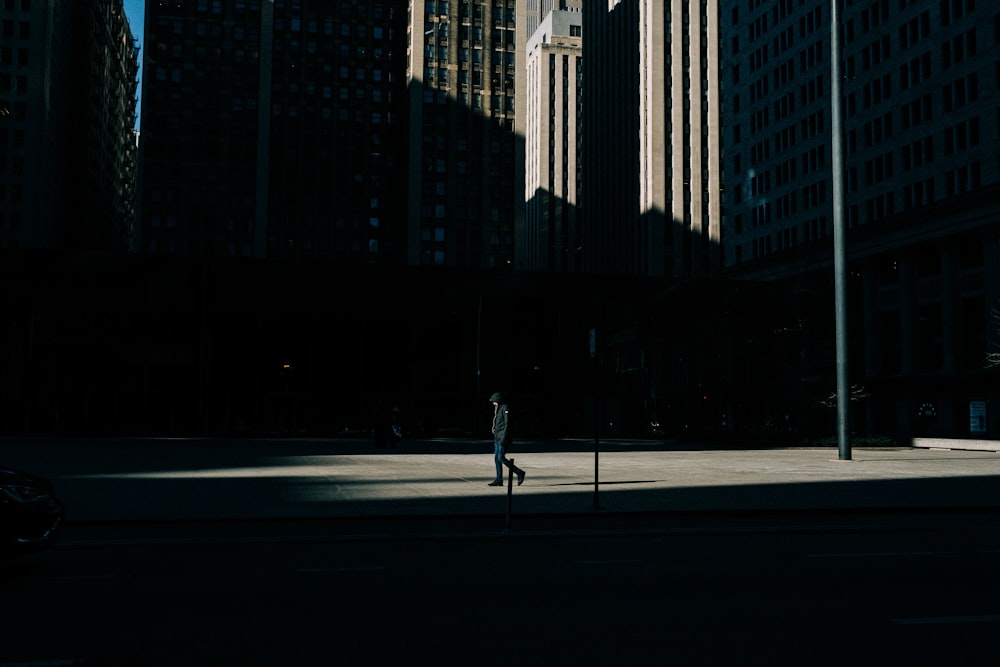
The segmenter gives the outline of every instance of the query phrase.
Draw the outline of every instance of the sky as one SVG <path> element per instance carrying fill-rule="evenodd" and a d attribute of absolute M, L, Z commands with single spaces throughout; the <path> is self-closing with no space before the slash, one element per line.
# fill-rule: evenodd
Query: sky
<path fill-rule="evenodd" d="M 137 112 L 135 129 L 139 129 L 139 118 L 141 110 L 141 90 L 142 72 L 141 65 L 143 52 L 142 52 L 144 32 L 144 8 L 145 0 L 124 0 L 124 7 L 133 35 L 138 38 L 140 49 L 139 58 L 140 62 L 139 81 L 139 88 L 138 92 L 139 100 L 136 111 Z"/>

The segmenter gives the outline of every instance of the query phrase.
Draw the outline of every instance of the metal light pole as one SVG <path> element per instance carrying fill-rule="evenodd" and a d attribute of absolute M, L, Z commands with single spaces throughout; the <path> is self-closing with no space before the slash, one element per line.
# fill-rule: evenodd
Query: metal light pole
<path fill-rule="evenodd" d="M 837 426 L 839 459 L 851 460 L 848 424 L 849 399 L 846 297 L 846 256 L 844 208 L 842 127 L 842 96 L 839 0 L 831 0 L 831 80 L 832 154 L 832 178 L 835 292 L 836 362 L 837 402 Z"/>
<path fill-rule="evenodd" d="M 594 363 L 594 413 L 595 417 L 594 426 L 594 477 L 593 510 L 601 510 L 599 498 L 599 462 L 601 417 L 600 413 L 601 397 L 601 350 L 598 338 L 599 334 L 596 327 L 590 330 L 590 355 Z"/>

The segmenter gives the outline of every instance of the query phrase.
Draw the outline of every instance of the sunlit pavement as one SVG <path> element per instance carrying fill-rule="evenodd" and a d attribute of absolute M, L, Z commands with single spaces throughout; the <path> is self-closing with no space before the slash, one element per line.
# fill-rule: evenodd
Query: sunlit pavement
<path fill-rule="evenodd" d="M 513 457 L 528 474 L 523 486 L 487 487 L 493 476 L 492 448 L 486 440 L 411 440 L 397 449 L 375 449 L 367 439 L 114 439 L 0 438 L 0 465 L 24 469 L 50 479 L 67 506 L 67 521 L 115 521 L 353 517 L 384 517 L 581 514 L 591 513 L 704 512 L 1000 507 L 1000 452 L 914 448 L 852 448 L 850 459 L 842 460 L 836 448 L 726 449 L 687 450 L 649 441 L 609 440 L 598 443 L 568 440 L 525 443 Z"/>

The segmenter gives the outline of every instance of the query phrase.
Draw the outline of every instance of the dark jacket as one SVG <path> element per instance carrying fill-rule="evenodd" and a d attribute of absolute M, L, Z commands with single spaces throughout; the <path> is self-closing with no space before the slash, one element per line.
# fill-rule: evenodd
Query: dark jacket
<path fill-rule="evenodd" d="M 511 422 L 509 405 L 506 403 L 502 394 L 495 393 L 489 401 L 497 403 L 492 429 L 495 442 L 499 442 L 506 447 L 511 443 L 513 431 Z"/>

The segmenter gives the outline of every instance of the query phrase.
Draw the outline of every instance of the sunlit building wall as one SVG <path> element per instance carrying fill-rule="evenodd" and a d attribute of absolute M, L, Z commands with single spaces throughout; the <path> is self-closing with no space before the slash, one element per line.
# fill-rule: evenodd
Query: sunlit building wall
<path fill-rule="evenodd" d="M 125 252 L 131 247 L 134 224 L 135 192 L 135 152 L 134 127 L 138 61 L 138 50 L 120 0 L 77 2 L 53 0 L 8 0 L 0 4 L 0 248 L 52 249 L 110 252 Z"/>
<path fill-rule="evenodd" d="M 886 434 L 982 436 L 970 414 L 985 405 L 992 434 L 1000 427 L 1000 395 L 987 356 L 1000 348 L 1000 325 L 995 314 L 1000 302 L 1000 154 L 994 149 L 1000 136 L 997 108 L 1000 103 L 1000 8 L 983 0 L 876 0 L 845 4 L 841 15 L 843 95 L 843 206 L 854 324 L 863 328 L 863 344 L 851 349 L 853 381 L 871 398 L 857 404 L 856 427 Z M 747 279 L 809 279 L 825 284 L 833 266 L 833 228 L 830 3 L 824 0 L 761 2 L 726 0 L 720 3 L 725 140 L 725 262 L 729 276 Z"/>
<path fill-rule="evenodd" d="M 515 91 L 523 90 L 525 3 L 508 0 L 485 3 L 478 0 L 413 0 L 410 11 L 407 79 L 409 87 L 409 197 L 407 262 L 411 265 L 504 270 L 515 268 L 514 232 L 523 225 L 523 176 L 524 98 Z"/>
<path fill-rule="evenodd" d="M 527 112 L 526 147 L 525 232 L 523 236 L 525 268 L 532 270 L 578 272 L 581 267 L 581 245 L 579 219 L 579 160 L 578 142 L 583 69 L 582 50 L 582 14 L 577 11 L 558 10 L 549 13 L 526 46 L 527 76 L 525 89 Z"/>
<path fill-rule="evenodd" d="M 584 79 L 583 206 L 584 268 L 593 272 L 688 278 L 715 275 L 721 266 L 721 209 L 720 122 L 716 3 L 705 0 L 671 4 L 652 0 L 621 0 L 587 3 L 584 8 L 584 31 L 586 63 Z"/>
<path fill-rule="evenodd" d="M 553 11 L 570 10 L 578 12 L 582 10 L 584 0 L 527 0 L 526 5 L 526 28 L 524 32 L 525 38 L 530 40 L 546 17 Z"/>

